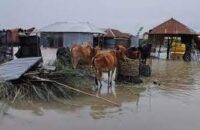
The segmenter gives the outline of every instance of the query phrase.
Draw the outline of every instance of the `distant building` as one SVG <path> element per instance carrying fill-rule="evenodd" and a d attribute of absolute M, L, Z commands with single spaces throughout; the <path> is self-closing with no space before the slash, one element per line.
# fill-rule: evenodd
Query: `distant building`
<path fill-rule="evenodd" d="M 186 46 L 185 54 L 183 55 L 183 59 L 186 61 L 190 61 L 190 55 L 192 48 L 193 41 L 196 41 L 197 46 L 199 46 L 198 41 L 198 36 L 199 34 L 194 31 L 194 30 L 180 22 L 172 18 L 168 20 L 153 28 L 148 32 L 149 36 L 148 38 L 149 42 L 155 45 L 155 46 L 159 45 L 160 47 L 165 43 L 166 43 L 167 49 L 167 55 L 166 59 L 170 59 L 170 49 L 174 40 L 176 39 L 180 39 L 182 43 L 184 43 Z"/>
<path fill-rule="evenodd" d="M 133 47 L 138 47 L 139 45 L 138 39 L 139 41 L 138 37 L 137 37 L 133 35 L 131 35 L 131 41 L 130 46 Z"/>
<path fill-rule="evenodd" d="M 143 34 L 143 38 L 144 40 L 148 40 L 148 36 L 149 36 L 148 32 L 146 32 Z"/>
<path fill-rule="evenodd" d="M 113 48 L 116 46 L 114 45 L 121 44 L 122 44 L 128 47 L 130 46 L 131 42 L 131 36 L 133 36 L 127 33 L 120 32 L 119 30 L 113 29 L 107 29 L 106 28 L 105 33 L 103 36 L 104 40 L 103 45 L 104 48 Z M 133 40 L 134 42 L 134 39 Z"/>
<path fill-rule="evenodd" d="M 20 47 L 20 49 L 22 48 L 22 44 L 24 44 L 26 40 L 28 44 L 29 45 L 23 46 L 23 52 L 21 53 L 25 54 L 30 54 L 30 56 L 37 56 L 35 55 L 34 55 L 37 51 L 36 52 L 34 48 L 31 47 L 36 46 L 37 42 L 37 37 L 32 36 L 30 36 L 30 34 L 35 28 L 26 29 L 18 28 L 14 28 L 16 29 L 0 30 L 0 63 L 10 60 L 12 60 L 14 57 L 15 51 L 13 50 L 19 49 L 16 47 Z M 36 39 L 34 43 L 33 41 L 33 37 Z M 27 39 L 30 39 L 28 42 Z M 26 35 L 26 39 L 24 38 Z M 19 54 L 21 55 L 23 54 Z M 29 55 L 25 55 L 27 56 Z M 13 48 L 14 47 L 16 48 Z"/>
<path fill-rule="evenodd" d="M 93 44 L 93 42 L 94 34 L 98 34 L 105 33 L 95 26 L 87 22 L 80 22 L 76 23 L 66 22 L 56 22 L 56 23 L 49 25 L 38 30 L 38 31 L 40 34 L 41 40 L 41 44 L 45 47 L 53 47 L 58 48 L 56 47 L 70 46 L 73 44 L 80 44 L 86 42 Z"/>

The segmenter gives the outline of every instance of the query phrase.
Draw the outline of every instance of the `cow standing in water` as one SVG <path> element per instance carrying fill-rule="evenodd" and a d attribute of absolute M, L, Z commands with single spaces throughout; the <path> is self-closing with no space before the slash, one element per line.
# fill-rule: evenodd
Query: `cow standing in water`
<path fill-rule="evenodd" d="M 96 54 L 96 49 L 94 49 L 91 45 L 87 44 L 80 45 L 78 44 L 74 44 L 76 45 L 72 45 L 71 50 L 71 58 L 72 64 L 74 69 L 76 69 L 76 68 L 80 61 L 84 63 L 85 64 L 89 65 L 91 62 L 92 57 Z"/>
<path fill-rule="evenodd" d="M 103 71 L 109 72 L 108 73 L 108 86 L 111 86 L 112 85 L 112 81 L 113 75 L 117 65 L 117 60 L 116 55 L 114 49 L 113 51 L 101 53 L 98 54 L 94 57 L 93 58 L 92 63 L 94 67 L 96 72 L 95 81 L 95 82 L 98 87 L 98 80 L 100 84 L 100 87 L 102 87 L 102 83 L 101 83 Z"/>
<path fill-rule="evenodd" d="M 112 80 L 114 75 L 113 75 L 117 67 L 117 61 L 118 63 L 117 59 L 118 60 L 124 59 L 125 55 L 125 51 L 123 50 L 125 50 L 121 45 L 118 49 L 117 47 L 116 50 L 111 50 L 107 52 L 105 52 L 97 53 L 92 59 L 92 64 L 94 67 L 96 72 L 95 77 L 95 82 L 97 86 L 98 87 L 100 83 L 100 89 L 102 86 L 102 76 L 103 72 L 107 72 L 108 74 L 108 87 L 111 87 L 112 85 Z"/>
<path fill-rule="evenodd" d="M 148 59 L 150 57 L 152 44 L 145 44 L 141 46 L 138 47 L 140 48 L 138 48 L 141 53 L 141 57 L 142 63 L 146 64 L 147 57 Z"/>
<path fill-rule="evenodd" d="M 139 48 L 133 47 L 129 48 L 127 51 L 127 57 L 133 59 L 141 59 L 141 62 L 145 64 L 146 64 L 147 57 L 148 59 L 150 56 L 152 44 L 145 44 L 138 47 Z"/>

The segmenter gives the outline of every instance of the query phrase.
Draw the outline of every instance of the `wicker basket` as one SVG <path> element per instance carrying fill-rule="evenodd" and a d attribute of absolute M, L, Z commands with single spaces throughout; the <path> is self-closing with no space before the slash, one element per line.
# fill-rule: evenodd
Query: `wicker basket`
<path fill-rule="evenodd" d="M 123 76 L 127 76 L 134 77 L 139 75 L 139 61 L 138 59 L 134 59 L 126 58 L 125 61 L 119 61 L 118 70 L 118 74 Z"/>

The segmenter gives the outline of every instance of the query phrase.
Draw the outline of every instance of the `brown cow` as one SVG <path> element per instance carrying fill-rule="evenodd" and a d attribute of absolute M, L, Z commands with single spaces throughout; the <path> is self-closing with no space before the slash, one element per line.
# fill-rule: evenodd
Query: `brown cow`
<path fill-rule="evenodd" d="M 90 45 L 88 44 L 78 45 L 80 44 L 76 44 L 72 46 L 71 49 L 71 56 L 73 68 L 75 69 L 80 61 L 84 62 L 86 64 L 90 64 L 92 58 L 96 53 L 95 49 Z"/>
<path fill-rule="evenodd" d="M 102 82 L 101 84 L 102 78 L 103 71 L 104 72 L 108 72 L 108 86 L 109 88 L 112 84 L 112 81 L 114 72 L 116 69 L 118 60 L 124 60 L 125 54 L 125 50 L 121 45 L 118 49 L 117 47 L 116 50 L 112 50 L 105 52 L 98 52 L 92 59 L 92 65 L 94 66 L 96 74 L 95 75 L 95 80 L 97 87 L 98 85 L 98 80 L 100 84 L 100 89 L 102 86 Z"/>
<path fill-rule="evenodd" d="M 122 45 L 116 45 L 115 49 L 116 51 L 116 55 L 118 59 L 123 60 L 124 60 L 125 56 L 126 58 L 127 52 L 127 48 Z"/>
<path fill-rule="evenodd" d="M 104 71 L 108 72 L 108 86 L 111 86 L 112 84 L 112 78 L 117 65 L 117 62 L 116 53 L 113 49 L 112 51 L 101 53 L 99 53 L 93 57 L 92 62 L 96 72 L 95 80 L 97 87 L 98 85 L 98 80 L 100 83 L 100 87 L 102 87 L 102 82 L 101 84 L 103 70 Z"/>
<path fill-rule="evenodd" d="M 127 57 L 131 59 L 140 59 L 141 55 L 141 53 L 139 49 L 135 47 L 130 47 L 132 48 L 128 48 L 127 53 Z"/>
<path fill-rule="evenodd" d="M 127 51 L 127 57 L 133 59 L 141 59 L 141 63 L 142 61 L 145 65 L 146 63 L 147 58 L 149 58 L 151 53 L 152 45 L 153 44 L 144 44 L 138 47 L 139 48 L 133 47 L 129 48 Z"/>

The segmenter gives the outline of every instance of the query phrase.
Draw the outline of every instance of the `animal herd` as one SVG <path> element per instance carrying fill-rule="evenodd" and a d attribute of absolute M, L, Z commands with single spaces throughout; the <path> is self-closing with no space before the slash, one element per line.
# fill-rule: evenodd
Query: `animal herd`
<path fill-rule="evenodd" d="M 71 51 L 71 59 L 73 68 L 76 69 L 78 64 L 83 63 L 81 64 L 85 64 L 94 68 L 95 72 L 95 82 L 97 86 L 97 88 L 100 87 L 101 89 L 102 85 L 102 78 L 103 72 L 107 72 L 108 76 L 108 87 L 112 86 L 112 80 L 114 77 L 114 72 L 115 72 L 117 68 L 117 64 L 119 60 L 125 60 L 125 56 L 126 57 L 134 59 L 139 59 L 141 58 L 143 62 L 146 62 L 146 60 L 150 55 L 150 53 L 151 45 L 146 44 L 148 45 L 141 46 L 138 48 L 127 48 L 122 45 L 118 45 L 114 48 L 109 50 L 100 50 L 100 48 L 94 48 L 92 45 L 88 44 L 74 44 L 76 45 L 72 45 L 70 49 Z"/>

